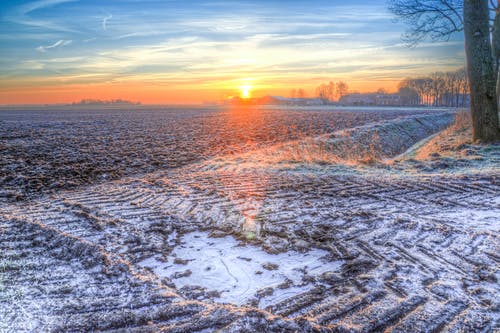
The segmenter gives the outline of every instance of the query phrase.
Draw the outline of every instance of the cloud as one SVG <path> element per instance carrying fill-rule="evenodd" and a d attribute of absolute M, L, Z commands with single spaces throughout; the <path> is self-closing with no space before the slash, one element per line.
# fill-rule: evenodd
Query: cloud
<path fill-rule="evenodd" d="M 107 21 L 109 20 L 113 17 L 112 14 L 109 14 L 109 15 L 103 18 L 102 24 L 102 28 L 105 32 L 106 31 L 107 25 Z"/>
<path fill-rule="evenodd" d="M 53 44 L 46 46 L 40 46 L 36 48 L 37 51 L 42 52 L 46 52 L 47 49 L 50 49 L 64 46 L 68 45 L 72 43 L 72 40 L 59 40 Z"/>
<path fill-rule="evenodd" d="M 23 61 L 20 65 L 22 68 L 30 70 L 40 70 L 45 68 L 44 64 L 38 61 L 34 60 L 26 60 L 28 61 Z"/>
<path fill-rule="evenodd" d="M 75 31 L 64 26 L 57 24 L 52 21 L 48 20 L 35 19 L 29 15 L 32 12 L 41 9 L 52 7 L 61 4 L 79 1 L 77 0 L 40 0 L 38 1 L 30 2 L 20 6 L 14 8 L 3 17 L 8 21 L 19 24 L 49 30 L 72 32 L 76 32 Z"/>
<path fill-rule="evenodd" d="M 37 1 L 31 2 L 19 7 L 19 11 L 24 15 L 36 10 L 53 6 L 64 3 L 79 1 L 77 0 L 41 0 Z"/>

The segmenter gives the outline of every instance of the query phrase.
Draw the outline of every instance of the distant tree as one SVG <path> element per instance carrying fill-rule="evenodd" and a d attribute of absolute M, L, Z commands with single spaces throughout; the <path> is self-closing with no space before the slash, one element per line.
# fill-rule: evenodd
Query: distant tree
<path fill-rule="evenodd" d="M 401 97 L 401 104 L 404 105 L 416 105 L 420 104 L 420 98 L 418 92 L 413 88 L 409 86 L 409 79 L 404 80 L 399 83 L 398 87 L 398 93 Z"/>
<path fill-rule="evenodd" d="M 414 105 L 419 104 L 433 105 L 453 107 L 464 107 L 466 102 L 468 91 L 468 84 L 466 70 L 465 68 L 461 68 L 455 71 L 445 72 L 438 72 L 432 73 L 429 77 L 411 78 L 407 78 L 401 81 L 398 86 L 399 93 L 405 100 L 404 104 L 410 104 Z M 408 98 L 413 101 L 409 102 Z M 413 96 L 414 100 L 409 96 Z"/>
<path fill-rule="evenodd" d="M 402 105 L 418 105 L 419 103 L 419 98 L 418 94 L 415 90 L 408 87 L 402 87 L 398 89 L 398 93 L 401 97 L 401 101 Z"/>
<path fill-rule="evenodd" d="M 405 85 L 403 86 L 405 86 L 417 92 L 417 93 L 419 97 L 419 104 L 427 104 L 427 98 L 426 98 L 428 83 L 427 85 L 428 79 L 426 78 L 418 78 L 414 79 L 407 79 Z"/>
<path fill-rule="evenodd" d="M 298 89 L 296 94 L 297 98 L 305 98 L 306 96 L 305 90 L 301 88 Z"/>
<path fill-rule="evenodd" d="M 306 93 L 304 89 L 300 88 L 297 89 L 293 88 L 295 89 L 291 89 L 290 93 L 290 97 L 293 98 L 306 98 Z M 318 92 L 318 89 L 317 90 Z"/>
<path fill-rule="evenodd" d="M 324 83 L 316 88 L 316 96 L 322 100 L 324 105 L 335 100 L 339 100 L 348 93 L 348 84 L 343 81 L 334 82 L 330 81 L 329 83 Z"/>
<path fill-rule="evenodd" d="M 500 140 L 500 132 L 498 118 L 498 101 L 497 92 L 500 92 L 500 22 L 498 4 L 490 0 L 491 9 L 486 0 L 390 0 L 389 9 L 410 27 L 403 36 L 408 43 L 413 46 L 427 38 L 434 40 L 448 40 L 453 33 L 464 31 L 467 62 L 467 71 L 470 85 L 471 111 L 473 122 L 473 139 L 478 139 L 484 142 Z M 427 96 L 436 91 L 435 87 L 427 87 Z M 489 25 L 490 9 L 494 18 Z"/>
<path fill-rule="evenodd" d="M 456 93 L 455 85 L 456 77 L 456 72 L 447 72 L 443 74 L 444 89 L 445 93 L 444 97 L 442 97 L 440 102 L 442 105 L 454 107 L 454 96 Z"/>
<path fill-rule="evenodd" d="M 429 77 L 425 77 L 422 82 L 425 99 L 427 105 L 432 105 L 432 96 L 431 98 L 432 92 L 432 79 Z"/>
<path fill-rule="evenodd" d="M 316 89 L 316 93 L 317 97 L 321 99 L 323 103 L 323 104 L 327 104 L 331 101 L 333 100 L 334 92 L 334 87 L 335 87 L 334 83 L 330 81 L 330 82 L 326 84 L 324 83 L 317 87 Z"/>
<path fill-rule="evenodd" d="M 430 81 L 429 80 L 430 86 L 430 91 L 432 104 L 435 106 L 439 106 L 442 105 L 441 100 L 445 92 L 446 83 L 444 78 L 445 74 L 441 72 L 436 72 L 431 74 Z"/>
<path fill-rule="evenodd" d="M 378 94 L 383 95 L 387 94 L 387 90 L 384 88 L 378 88 L 376 92 Z"/>
<path fill-rule="evenodd" d="M 466 67 L 465 69 L 465 67 L 456 71 L 457 83 L 457 99 L 456 97 L 457 102 L 456 105 L 459 106 L 459 102 L 463 108 L 465 105 L 467 95 L 470 89 L 469 84 Z M 460 94 L 461 96 L 461 104 L 460 101 Z"/>
<path fill-rule="evenodd" d="M 339 100 L 348 93 L 348 84 L 342 81 L 338 81 L 335 85 L 335 89 L 337 100 Z"/>

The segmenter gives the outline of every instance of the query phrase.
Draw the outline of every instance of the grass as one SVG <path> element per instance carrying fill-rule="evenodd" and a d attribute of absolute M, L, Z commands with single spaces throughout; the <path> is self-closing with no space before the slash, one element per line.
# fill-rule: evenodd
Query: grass
<path fill-rule="evenodd" d="M 424 160 L 449 155 L 455 155 L 464 148 L 464 145 L 472 144 L 472 122 L 470 112 L 467 110 L 462 110 L 455 115 L 454 122 L 447 128 L 434 137 L 421 148 L 419 150 L 415 156 L 417 160 Z"/>
<path fill-rule="evenodd" d="M 314 138 L 310 137 L 295 141 L 280 143 L 273 146 L 264 148 L 239 155 L 237 158 L 253 164 L 265 165 L 288 164 L 300 164 L 298 163 L 323 165 L 338 164 L 352 165 L 363 164 L 372 164 L 376 162 L 380 159 L 380 149 L 379 138 L 377 134 L 372 135 L 371 140 L 368 144 L 357 141 L 353 136 L 354 132 L 350 131 L 344 131 L 341 136 L 332 140 L 325 137 Z"/>
<path fill-rule="evenodd" d="M 431 115 L 431 118 L 420 121 L 410 118 L 403 118 L 399 121 L 368 125 L 351 128 L 317 137 L 300 137 L 295 141 L 283 142 L 267 147 L 239 154 L 222 156 L 214 161 L 223 167 L 229 167 L 237 165 L 239 167 L 264 167 L 274 166 L 280 168 L 294 168 L 296 164 L 305 165 L 333 165 L 353 167 L 362 166 L 390 166 L 394 156 L 407 150 L 412 143 L 407 140 L 418 140 L 424 138 L 432 133 L 431 129 L 438 131 L 451 121 L 451 114 L 442 115 Z M 450 133 L 465 132 L 464 137 L 469 137 L 466 132 L 470 126 L 470 118 L 465 111 L 457 114 L 452 125 L 442 133 L 437 135 L 438 140 L 432 140 L 437 145 L 443 145 L 443 136 L 451 136 Z M 437 148 L 429 147 L 424 144 L 428 150 L 428 155 L 433 154 Z M 425 156 L 425 151 L 420 153 Z"/>

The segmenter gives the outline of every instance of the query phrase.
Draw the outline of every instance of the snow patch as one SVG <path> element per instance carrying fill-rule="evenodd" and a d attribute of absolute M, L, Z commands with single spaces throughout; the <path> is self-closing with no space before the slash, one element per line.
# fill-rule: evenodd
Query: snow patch
<path fill-rule="evenodd" d="M 438 217 L 453 221 L 454 221 L 459 225 L 465 226 L 469 230 L 477 230 L 483 232 L 489 231 L 492 232 L 500 232 L 500 224 L 498 223 L 500 214 L 500 209 L 488 209 L 490 210 L 466 208 L 468 209 L 456 210 L 452 212 L 441 212 Z"/>
<path fill-rule="evenodd" d="M 220 295 L 215 301 L 223 303 L 230 303 L 241 305 L 255 298 L 258 292 L 268 288 L 273 288 L 263 296 L 260 303 L 261 307 L 283 300 L 291 296 L 307 291 L 313 287 L 309 279 L 304 279 L 305 275 L 315 276 L 328 271 L 338 271 L 343 261 L 329 261 L 323 258 L 328 255 L 327 251 L 319 249 L 312 249 L 304 253 L 293 251 L 276 254 L 269 254 L 257 246 L 247 245 L 241 246 L 234 237 L 228 236 L 221 238 L 210 238 L 207 232 L 193 232 L 181 236 L 180 245 L 175 247 L 168 258 L 167 262 L 163 262 L 153 257 L 146 259 L 139 263 L 141 266 L 150 268 L 157 276 L 170 278 L 177 288 L 189 286 L 199 286 L 204 288 L 208 291 L 218 291 Z"/>

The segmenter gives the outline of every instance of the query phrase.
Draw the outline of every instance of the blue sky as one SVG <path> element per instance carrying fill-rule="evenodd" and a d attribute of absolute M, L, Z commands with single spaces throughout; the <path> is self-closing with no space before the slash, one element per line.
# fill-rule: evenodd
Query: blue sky
<path fill-rule="evenodd" d="M 0 16 L 0 103 L 23 102 L 67 101 L 87 97 L 132 97 L 148 102 L 185 102 L 224 98 L 236 94 L 241 85 L 252 86 L 255 94 L 284 93 L 292 88 L 303 88 L 311 94 L 319 83 L 330 80 L 346 80 L 353 90 L 369 90 L 375 87 L 394 88 L 397 80 L 409 76 L 422 75 L 433 71 L 452 69 L 464 65 L 463 40 L 459 33 L 448 42 L 425 43 L 414 49 L 406 48 L 400 37 L 406 26 L 396 22 L 387 9 L 386 1 L 206 1 L 143 1 L 135 0 L 113 1 L 42 0 L 38 1 L 2 1 Z"/>

